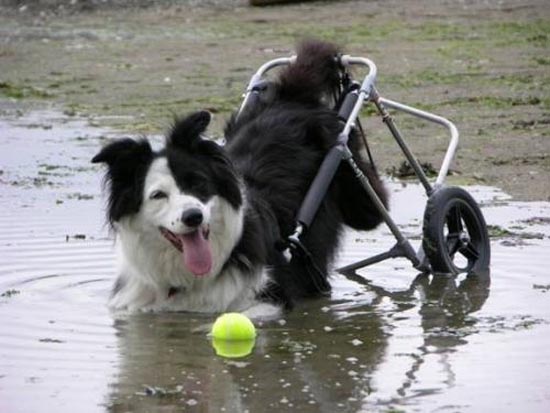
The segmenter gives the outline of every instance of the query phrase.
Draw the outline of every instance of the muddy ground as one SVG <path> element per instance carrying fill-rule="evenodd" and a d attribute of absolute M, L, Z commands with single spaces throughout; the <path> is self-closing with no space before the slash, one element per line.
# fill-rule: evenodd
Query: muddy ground
<path fill-rule="evenodd" d="M 272 58 L 291 54 L 297 39 L 314 36 L 341 43 L 350 54 L 370 57 L 379 65 L 378 89 L 383 96 L 436 112 L 455 121 L 461 133 L 460 149 L 452 167 L 451 182 L 492 184 L 523 200 L 550 200 L 550 9 L 546 0 L 514 1 L 445 1 L 427 0 L 404 2 L 395 0 L 309 2 L 260 8 L 248 7 L 246 1 L 171 1 L 155 6 L 153 1 L 0 1 L 0 117 L 14 117 L 35 109 L 60 108 L 68 114 L 87 117 L 92 125 L 107 126 L 128 134 L 161 134 L 176 115 L 204 107 L 217 115 L 211 133 L 220 136 L 225 118 L 238 106 L 245 83 L 258 65 Z M 447 143 L 446 131 L 399 116 L 398 123 L 420 161 L 439 166 Z M 379 169 L 388 172 L 398 169 L 403 158 L 376 116 L 366 110 L 364 119 Z"/>

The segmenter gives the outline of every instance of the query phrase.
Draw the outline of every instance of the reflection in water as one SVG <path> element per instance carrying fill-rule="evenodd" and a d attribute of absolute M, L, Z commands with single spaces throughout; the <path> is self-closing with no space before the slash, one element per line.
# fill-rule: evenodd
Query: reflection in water
<path fill-rule="evenodd" d="M 261 326 L 254 353 L 238 361 L 216 357 L 204 329 L 199 327 L 209 319 L 189 319 L 187 315 L 135 315 L 117 326 L 119 333 L 119 348 L 124 350 L 121 356 L 119 381 L 114 387 L 111 411 L 149 411 L 154 406 L 175 406 L 196 405 L 201 411 L 241 411 L 247 409 L 254 411 L 276 410 L 284 406 L 300 406 L 300 410 L 321 411 L 333 411 L 355 405 L 368 394 L 370 373 L 382 357 L 385 341 L 380 318 L 373 312 L 365 308 L 356 316 L 349 314 L 344 318 L 337 312 L 328 311 L 317 302 L 313 302 L 289 315 L 285 322 L 271 322 Z M 144 385 L 163 389 L 158 396 L 147 396 Z M 364 345 L 358 346 L 356 340 L 362 340 Z M 200 332 L 190 333 L 198 328 Z"/>
<path fill-rule="evenodd" d="M 402 397 L 407 397 L 407 391 L 417 379 L 418 373 L 424 361 L 424 357 L 431 354 L 437 354 L 443 373 L 446 377 L 441 381 L 448 387 L 455 386 L 455 374 L 449 356 L 454 347 L 468 343 L 465 338 L 477 320 L 467 316 L 481 308 L 489 296 L 490 277 L 484 276 L 470 275 L 458 284 L 455 278 L 442 276 L 432 277 L 422 273 L 416 279 L 412 286 L 421 297 L 421 305 L 418 312 L 421 317 L 421 325 L 424 332 L 424 343 L 418 348 L 419 352 L 410 368 L 406 373 L 406 378 L 401 387 L 395 392 Z"/>
<path fill-rule="evenodd" d="M 401 400 L 440 392 L 445 389 L 439 385 L 432 388 L 413 392 L 409 391 L 413 384 L 418 382 L 420 370 L 427 357 L 438 356 L 439 372 L 446 376 L 435 382 L 444 384 L 448 388 L 455 385 L 455 374 L 448 356 L 456 347 L 468 343 L 465 339 L 468 335 L 475 331 L 474 326 L 477 320 L 471 314 L 481 309 L 489 296 L 490 286 L 490 274 L 470 274 L 461 280 L 454 276 L 434 276 L 427 274 L 419 274 L 407 290 L 403 291 L 392 292 L 378 286 L 356 274 L 345 274 L 350 279 L 361 283 L 377 294 L 379 302 L 388 297 L 393 304 L 391 318 L 397 320 L 399 312 L 406 312 L 412 309 L 420 318 L 414 317 L 412 321 L 421 325 L 422 340 L 410 356 L 412 361 L 410 366 L 403 372 L 400 384 L 393 390 L 394 396 L 389 398 L 389 403 L 396 400 L 398 396 Z"/>
<path fill-rule="evenodd" d="M 447 356 L 453 348 L 466 343 L 465 338 L 475 322 L 467 316 L 480 309 L 489 295 L 489 277 L 470 276 L 459 282 L 455 278 L 420 274 L 406 291 L 390 292 L 357 275 L 347 275 L 348 279 L 358 282 L 374 296 L 370 302 L 364 304 L 365 292 L 355 293 L 359 301 L 331 299 L 309 302 L 288 315 L 284 322 L 269 322 L 260 326 L 257 344 L 252 356 L 237 360 L 228 360 L 216 356 L 207 335 L 209 318 L 176 314 L 153 315 L 147 314 L 132 316 L 116 323 L 121 353 L 119 380 L 113 387 L 109 411 L 150 411 L 161 406 L 168 411 L 193 406 L 202 411 L 277 411 L 286 406 L 308 411 L 358 411 L 373 391 L 371 381 L 383 361 L 392 329 L 381 303 L 391 300 L 398 310 L 392 310 L 392 318 L 397 318 L 399 313 L 413 309 L 419 315 L 424 339 L 413 358 L 410 366 L 403 374 L 395 391 L 396 396 L 408 397 L 408 390 L 416 380 L 426 356 L 438 354 L 445 376 L 445 386 L 454 386 L 453 368 Z"/>

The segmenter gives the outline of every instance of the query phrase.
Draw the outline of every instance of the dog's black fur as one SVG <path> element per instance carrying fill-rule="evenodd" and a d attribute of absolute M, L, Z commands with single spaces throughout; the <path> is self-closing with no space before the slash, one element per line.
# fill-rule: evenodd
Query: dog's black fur
<path fill-rule="evenodd" d="M 382 222 L 380 214 L 346 162 L 341 164 L 313 223 L 301 239 L 311 256 L 307 258 L 296 256 L 288 263 L 277 245 L 295 230 L 296 214 L 326 154 L 335 143 L 343 124 L 327 100 L 339 86 L 341 72 L 334 57 L 340 52 L 334 45 L 316 41 L 308 41 L 299 46 L 297 61 L 282 71 L 277 80 L 269 84 L 269 91 L 255 105 L 232 117 L 225 128 L 227 144 L 223 147 L 201 137 L 211 118 L 207 112 L 198 112 L 176 123 L 167 140 L 166 148 L 156 153 L 146 141 L 123 140 L 107 146 L 92 161 L 108 164 L 107 180 L 110 184 L 108 219 L 113 224 L 140 211 L 143 202 L 144 180 L 153 161 L 160 157 L 166 157 L 170 171 L 180 190 L 206 202 L 215 195 L 222 197 L 236 210 L 244 208 L 242 234 L 217 277 L 223 277 L 228 268 L 237 269 L 243 277 L 253 277 L 263 269 L 268 269 L 269 280 L 258 294 L 258 299 L 290 307 L 295 300 L 329 293 L 330 287 L 327 276 L 344 224 L 359 230 L 370 230 Z M 354 131 L 349 144 L 355 159 L 383 202 L 387 202 L 386 192 L 376 172 L 359 154 L 360 143 Z M 127 276 L 119 278 L 114 294 L 120 293 L 128 282 Z"/>
<path fill-rule="evenodd" d="M 254 212 L 249 223 L 262 231 L 261 244 L 268 254 L 260 254 L 265 263 L 273 268 L 272 276 L 278 288 L 278 298 L 285 297 L 288 304 L 297 298 L 314 296 L 328 292 L 331 288 L 325 275 L 337 249 L 343 223 L 357 230 L 373 230 L 381 221 L 380 214 L 347 163 L 342 163 L 312 224 L 302 240 L 317 267 L 313 269 L 306 259 L 293 259 L 288 265 L 274 246 L 279 240 L 286 239 L 295 229 L 295 217 L 309 187 L 329 149 L 334 145 L 343 125 L 336 112 L 324 103 L 338 87 L 340 81 L 339 70 L 335 57 L 339 51 L 334 45 L 316 41 L 309 41 L 301 44 L 298 50 L 296 63 L 283 70 L 278 81 L 270 85 L 269 99 L 259 101 L 254 108 L 247 108 L 238 116 L 234 115 L 226 127 L 227 153 L 237 171 L 244 179 L 248 199 Z M 387 194 L 374 168 L 363 160 L 359 154 L 360 143 L 354 130 L 349 143 L 356 160 L 383 202 L 387 206 Z"/>

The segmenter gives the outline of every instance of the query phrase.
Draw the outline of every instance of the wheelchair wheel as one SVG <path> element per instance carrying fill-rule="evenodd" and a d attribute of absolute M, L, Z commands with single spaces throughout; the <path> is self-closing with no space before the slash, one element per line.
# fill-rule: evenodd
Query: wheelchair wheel
<path fill-rule="evenodd" d="M 433 273 L 457 274 L 462 273 L 476 273 L 485 271 L 489 268 L 490 260 L 490 242 L 485 220 L 479 207 L 469 193 L 459 187 L 444 187 L 434 192 L 429 198 L 424 215 L 423 234 L 423 248 L 431 266 Z"/>

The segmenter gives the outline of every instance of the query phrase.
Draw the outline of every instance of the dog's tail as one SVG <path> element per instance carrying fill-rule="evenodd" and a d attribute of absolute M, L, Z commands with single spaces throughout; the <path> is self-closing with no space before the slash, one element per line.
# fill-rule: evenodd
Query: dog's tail
<path fill-rule="evenodd" d="M 310 104 L 319 104 L 326 97 L 330 97 L 337 96 L 340 87 L 341 77 L 341 70 L 337 57 L 340 53 L 339 47 L 331 43 L 313 39 L 302 41 L 297 48 L 297 57 L 295 62 L 282 70 L 279 76 L 279 97 L 284 100 Z"/>

